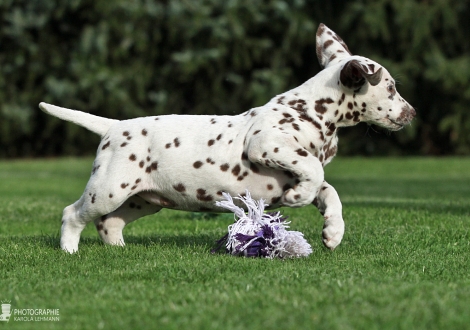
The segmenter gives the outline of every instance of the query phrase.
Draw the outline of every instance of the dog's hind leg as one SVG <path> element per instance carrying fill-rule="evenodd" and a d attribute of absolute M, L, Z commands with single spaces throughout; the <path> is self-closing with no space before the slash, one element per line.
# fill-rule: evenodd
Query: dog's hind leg
<path fill-rule="evenodd" d="M 79 200 L 65 208 L 63 212 L 61 231 L 61 235 L 60 244 L 62 249 L 70 253 L 78 252 L 78 245 L 80 238 L 80 234 L 87 224 L 87 220 L 80 220 L 80 211 L 84 203 L 83 195 Z"/>
<path fill-rule="evenodd" d="M 119 172 L 104 162 L 101 162 L 101 168 L 95 160 L 94 169 L 83 194 L 79 200 L 73 204 L 65 208 L 63 213 L 60 244 L 62 249 L 70 253 L 77 252 L 80 235 L 86 224 L 118 210 L 131 196 L 137 193 L 137 189 L 141 183 L 140 179 L 127 182 L 125 178 L 119 177 Z M 119 230 L 111 230 L 112 226 L 119 228 L 118 221 L 110 221 L 108 232 L 122 232 L 123 224 Z M 158 208 L 153 205 L 153 213 Z M 122 233 L 117 237 L 122 238 Z M 137 214 L 137 218 L 142 215 Z M 147 211 L 147 207 L 143 210 Z"/>
<path fill-rule="evenodd" d="M 129 223 L 144 216 L 156 213 L 161 210 L 161 207 L 149 203 L 143 199 L 137 196 L 132 196 L 119 207 L 119 208 L 112 212 L 95 219 L 95 225 L 104 243 L 114 245 L 125 246 L 122 232 L 125 226 Z"/>

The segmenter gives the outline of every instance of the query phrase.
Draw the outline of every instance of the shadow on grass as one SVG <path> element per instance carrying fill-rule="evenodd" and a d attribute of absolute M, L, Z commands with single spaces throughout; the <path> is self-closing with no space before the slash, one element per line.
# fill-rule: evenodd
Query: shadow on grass
<path fill-rule="evenodd" d="M 203 247 L 212 248 L 215 244 L 218 239 L 222 237 L 222 235 L 219 237 L 213 235 L 205 234 L 196 234 L 192 235 L 160 235 L 138 236 L 124 236 L 126 244 L 131 245 L 140 245 L 145 247 L 149 247 L 157 245 L 165 246 L 180 247 L 200 246 Z"/>
<path fill-rule="evenodd" d="M 223 236 L 218 237 L 218 236 L 207 234 L 196 234 L 192 235 L 152 235 L 146 236 L 124 235 L 125 243 L 129 246 L 133 245 L 138 246 L 142 246 L 147 248 L 156 246 L 184 248 L 198 246 L 210 250 L 216 245 L 216 241 Z M 35 244 L 41 247 L 46 248 L 60 249 L 60 237 L 48 235 L 40 235 L 36 236 L 30 236 L 12 237 L 8 240 L 12 242 L 22 244 Z M 81 238 L 79 247 L 92 246 L 104 246 L 104 244 L 99 237 L 86 237 Z"/>

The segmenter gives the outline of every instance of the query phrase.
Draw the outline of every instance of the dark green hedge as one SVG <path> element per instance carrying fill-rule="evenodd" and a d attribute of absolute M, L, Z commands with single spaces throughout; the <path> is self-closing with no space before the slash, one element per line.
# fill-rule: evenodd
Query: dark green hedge
<path fill-rule="evenodd" d="M 166 1 L 96 0 L 35 0 L 23 1 L 3 0 L 0 4 L 0 157 L 43 156 L 94 153 L 98 138 L 81 128 L 49 117 L 38 110 L 38 102 L 43 101 L 112 118 L 125 119 L 140 116 L 171 113 L 206 114 L 236 114 L 265 103 L 273 96 L 298 85 L 318 72 L 319 68 L 315 54 L 315 30 L 322 21 L 341 35 L 353 52 L 369 57 L 385 65 L 402 83 L 399 92 L 418 109 L 419 116 L 412 126 L 404 131 L 390 135 L 362 124 L 341 132 L 340 152 L 344 154 L 470 154 L 470 115 L 467 109 L 470 103 L 470 26 L 468 1 L 408 1 L 404 0 L 348 1 L 326 1 L 170 0 Z"/>

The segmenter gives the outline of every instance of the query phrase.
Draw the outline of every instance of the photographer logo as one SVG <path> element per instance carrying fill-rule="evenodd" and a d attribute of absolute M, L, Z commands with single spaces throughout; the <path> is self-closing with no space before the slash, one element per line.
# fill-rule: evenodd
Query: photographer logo
<path fill-rule="evenodd" d="M 59 309 L 53 309 L 31 308 L 11 308 L 11 301 L 5 301 L 1 300 L 1 310 L 0 321 L 10 322 L 10 320 L 18 322 L 55 322 L 60 321 Z"/>
<path fill-rule="evenodd" d="M 9 322 L 10 317 L 11 315 L 10 310 L 11 312 L 11 306 L 10 301 L 2 301 L 1 308 L 2 313 L 0 316 L 0 321 L 4 321 Z"/>

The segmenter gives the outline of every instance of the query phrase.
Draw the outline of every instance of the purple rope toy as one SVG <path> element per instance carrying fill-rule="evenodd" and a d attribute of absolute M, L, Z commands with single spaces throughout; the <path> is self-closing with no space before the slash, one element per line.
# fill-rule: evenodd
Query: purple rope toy
<path fill-rule="evenodd" d="M 227 193 L 223 193 L 224 201 L 216 202 L 216 206 L 232 211 L 234 214 L 235 222 L 228 226 L 228 233 L 217 242 L 217 246 L 212 252 L 214 253 L 219 250 L 225 245 L 226 251 L 235 256 L 277 258 L 284 258 L 305 257 L 312 253 L 311 245 L 306 241 L 301 232 L 287 230 L 289 222 L 286 221 L 287 217 L 283 217 L 279 212 L 264 213 L 264 210 L 267 205 L 263 199 L 256 201 L 252 199 L 250 193 L 246 190 L 246 196 L 239 196 L 234 198 L 241 201 L 246 205 L 247 211 L 235 205 L 231 196 Z"/>

